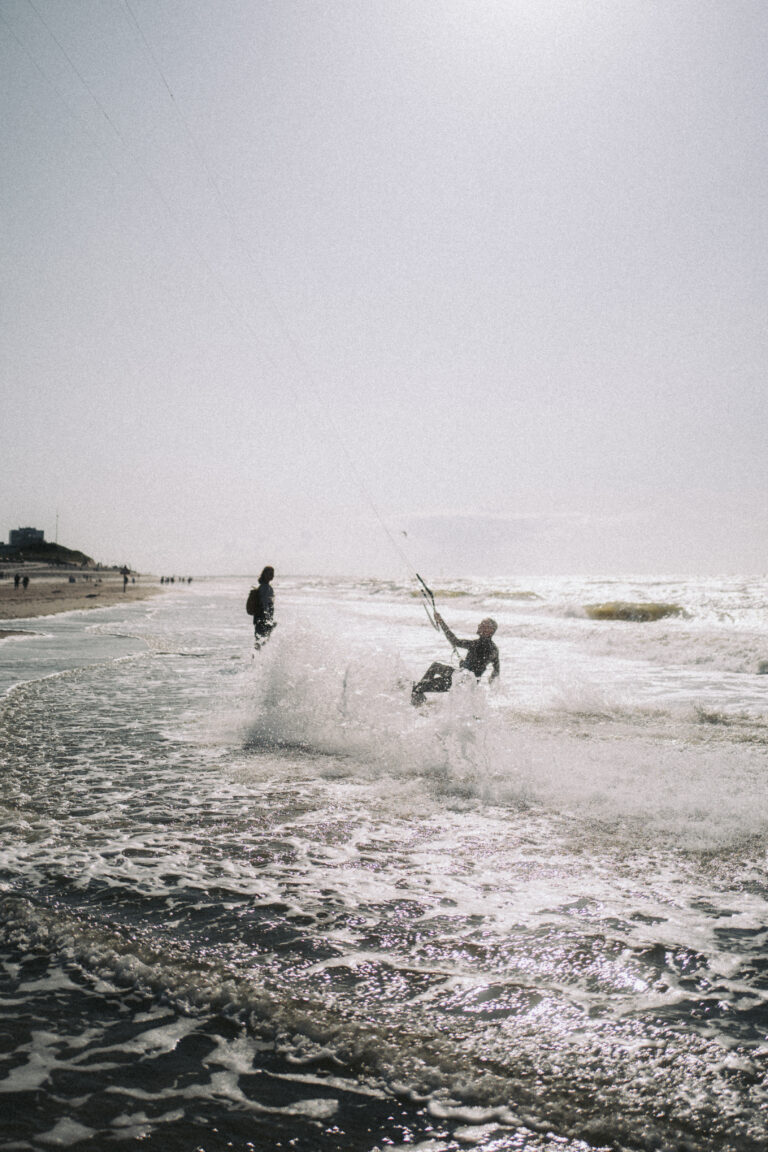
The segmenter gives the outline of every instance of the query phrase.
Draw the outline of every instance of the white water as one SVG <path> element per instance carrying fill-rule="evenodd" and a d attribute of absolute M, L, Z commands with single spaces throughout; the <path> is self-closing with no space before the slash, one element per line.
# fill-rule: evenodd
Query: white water
<path fill-rule="evenodd" d="M 120 1111 L 112 1089 L 83 1084 L 59 1117 L 52 1106 L 38 1135 L 72 1146 L 114 1136 L 171 1141 L 196 1100 L 224 1129 L 258 1113 L 263 1148 L 290 1137 L 306 1148 L 442 1147 L 570 1147 L 757 1148 L 765 1138 L 768 790 L 768 677 L 756 673 L 768 653 L 766 580 L 478 582 L 445 585 L 441 609 L 456 633 L 471 636 L 481 615 L 496 616 L 503 677 L 496 687 L 461 683 L 421 711 L 409 705 L 410 682 L 447 650 L 407 588 L 369 582 L 277 581 L 279 629 L 262 652 L 252 653 L 243 581 L 196 582 L 143 605 L 24 623 L 44 635 L 0 644 L 0 676 L 8 688 L 0 721 L 7 756 L 0 794 L 1 858 L 10 1000 L 40 1012 L 51 981 L 86 982 L 96 1000 L 119 994 L 150 997 L 119 1043 L 70 998 L 34 1037 L 21 1030 L 3 1090 L 12 1096 L 52 1085 L 92 1047 L 147 1064 L 200 1038 L 202 1022 L 222 1013 L 238 1027 L 230 1036 L 207 1025 L 211 1052 L 183 1064 L 184 1076 L 142 1087 L 141 1108 Z M 583 605 L 615 600 L 672 602 L 688 613 L 645 624 L 587 619 Z M 381 1100 L 384 1119 L 361 1129 L 349 1100 Z M 42 987 L 23 975 L 42 952 L 48 959 Z"/>

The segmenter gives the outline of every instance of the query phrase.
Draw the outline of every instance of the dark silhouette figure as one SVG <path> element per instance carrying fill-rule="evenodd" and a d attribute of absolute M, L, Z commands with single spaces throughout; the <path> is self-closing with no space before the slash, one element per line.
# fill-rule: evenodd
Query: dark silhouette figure
<path fill-rule="evenodd" d="M 493 680 L 499 675 L 500 667 L 498 650 L 492 638 L 497 628 L 496 622 L 489 617 L 481 621 L 477 628 L 478 638 L 471 640 L 458 639 L 448 627 L 439 614 L 435 612 L 436 621 L 454 648 L 467 649 L 467 653 L 460 663 L 460 669 L 472 672 L 479 680 L 490 663 L 493 668 L 490 679 Z M 452 665 L 436 662 L 429 667 L 420 681 L 414 683 L 411 696 L 412 704 L 419 705 L 425 703 L 425 694 L 429 692 L 447 692 L 451 687 L 454 674 L 456 670 Z"/>
<path fill-rule="evenodd" d="M 21 580 L 20 573 L 15 573 L 14 578 L 14 588 L 18 590 Z"/>
<path fill-rule="evenodd" d="M 25 590 L 28 588 L 30 577 L 25 574 L 22 579 L 23 590 L 27 591 Z"/>
<path fill-rule="evenodd" d="M 274 593 L 270 583 L 274 577 L 274 569 L 270 566 L 265 566 L 259 578 L 258 585 L 251 588 L 246 605 L 246 611 L 253 616 L 256 649 L 260 648 L 266 641 L 275 627 L 274 616 Z"/>

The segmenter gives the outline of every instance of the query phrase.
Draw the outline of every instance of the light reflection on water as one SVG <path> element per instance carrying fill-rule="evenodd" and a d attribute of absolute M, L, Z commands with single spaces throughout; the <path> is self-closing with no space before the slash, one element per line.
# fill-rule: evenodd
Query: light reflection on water
<path fill-rule="evenodd" d="M 500 613 L 504 680 L 499 694 L 457 691 L 424 715 L 408 705 L 409 681 L 434 652 L 434 636 L 412 622 L 408 600 L 315 588 L 284 591 L 280 628 L 257 662 L 252 658 L 237 585 L 201 586 L 120 619 L 87 623 L 100 648 L 83 663 L 62 623 L 59 676 L 21 684 L 7 695 L 1 721 L 5 761 L 0 803 L 4 1010 L 15 1021 L 14 1043 L 0 1060 L 0 1089 L 23 1103 L 34 1091 L 39 1136 L 70 1116 L 74 1147 L 119 1132 L 143 1147 L 190 1147 L 203 1130 L 258 1147 L 371 1149 L 386 1142 L 503 1148 L 679 1147 L 756 1149 L 764 1139 L 767 1012 L 765 726 L 753 703 L 759 686 L 742 672 L 749 707 L 738 707 L 731 639 L 712 633 L 707 681 L 723 713 L 703 720 L 694 667 L 676 673 L 685 621 L 648 638 L 577 624 L 585 642 L 577 650 L 572 616 L 542 618 L 550 600 Z M 641 667 L 646 683 L 671 683 L 677 690 L 650 711 L 626 670 Z M 541 669 L 561 666 L 566 651 L 583 674 L 552 689 Z M 134 647 L 106 654 L 116 624 Z M 455 615 L 470 624 L 475 608 L 470 604 Z M 763 635 L 755 632 L 745 646 L 757 652 Z"/>

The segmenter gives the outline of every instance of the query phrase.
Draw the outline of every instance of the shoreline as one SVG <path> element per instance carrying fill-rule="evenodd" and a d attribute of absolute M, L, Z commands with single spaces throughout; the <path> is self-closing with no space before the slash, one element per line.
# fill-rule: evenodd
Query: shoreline
<path fill-rule="evenodd" d="M 122 577 L 117 574 L 107 573 L 92 574 L 89 580 L 78 575 L 75 583 L 70 583 L 67 575 L 38 571 L 30 574 L 30 582 L 27 589 L 15 588 L 12 577 L 0 580 L 0 640 L 19 634 L 20 630 L 3 627 L 9 621 L 34 619 L 71 611 L 108 607 L 124 602 L 134 602 L 152 597 L 164 591 L 157 577 L 140 577 L 135 584 L 129 582 L 124 592 Z"/>

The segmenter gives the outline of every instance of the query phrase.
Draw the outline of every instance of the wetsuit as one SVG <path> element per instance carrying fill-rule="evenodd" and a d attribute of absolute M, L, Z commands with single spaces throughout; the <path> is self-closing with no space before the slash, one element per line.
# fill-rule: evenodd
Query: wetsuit
<path fill-rule="evenodd" d="M 265 582 L 259 584 L 257 588 L 252 589 L 248 605 L 252 605 L 256 646 L 260 647 L 269 636 L 275 626 L 274 619 L 274 593 L 270 584 Z"/>
<path fill-rule="evenodd" d="M 458 639 L 443 622 L 442 627 L 448 639 L 455 648 L 467 649 L 467 653 L 460 663 L 460 669 L 472 672 L 479 680 L 490 663 L 493 667 L 490 680 L 499 675 L 500 667 L 498 647 L 490 637 L 481 637 L 471 640 Z M 412 698 L 413 703 L 423 703 L 425 692 L 444 692 L 450 689 L 456 669 L 451 665 L 435 662 L 429 668 L 419 682 L 413 685 Z"/>

